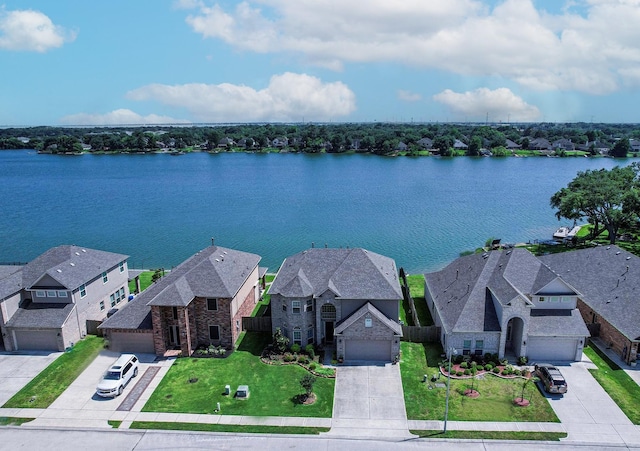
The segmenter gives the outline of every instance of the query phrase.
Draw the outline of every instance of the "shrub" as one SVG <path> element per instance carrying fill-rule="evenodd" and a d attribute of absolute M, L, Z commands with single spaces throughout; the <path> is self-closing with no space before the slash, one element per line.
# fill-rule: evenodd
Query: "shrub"
<path fill-rule="evenodd" d="M 516 369 L 516 370 L 513 371 L 513 374 L 517 376 L 520 376 L 521 375 L 521 371 Z"/>
<path fill-rule="evenodd" d="M 468 368 L 468 362 L 464 361 L 460 363 L 460 368 L 464 369 Z"/>
<path fill-rule="evenodd" d="M 296 343 L 297 344 L 293 344 L 290 349 L 291 349 L 292 352 L 297 354 L 298 353 L 300 352 L 301 348 L 301 346 L 300 345 Z"/>
<path fill-rule="evenodd" d="M 455 374 L 457 375 L 455 376 L 463 376 L 464 374 L 465 373 L 461 371 L 457 371 Z"/>
<path fill-rule="evenodd" d="M 453 359 L 454 363 L 459 364 L 463 362 L 464 358 L 464 356 L 462 355 L 455 355 Z"/>
<path fill-rule="evenodd" d="M 488 364 L 485 364 L 484 368 L 486 371 L 490 371 L 494 368 L 492 364 L 490 363 L 486 363 Z"/>
<path fill-rule="evenodd" d="M 295 358 L 294 357 L 291 353 L 285 353 L 283 357 L 283 360 L 286 362 L 290 362 L 294 361 Z"/>
<path fill-rule="evenodd" d="M 492 354 L 490 353 L 485 353 L 484 356 L 484 360 L 486 363 L 490 363 L 492 360 Z"/>
<path fill-rule="evenodd" d="M 511 375 L 511 370 L 507 369 L 509 368 L 504 368 L 506 369 L 503 369 L 501 374 L 505 376 L 507 376 Z"/>
<path fill-rule="evenodd" d="M 477 363 L 475 360 L 471 362 L 471 368 L 475 368 L 477 367 Z"/>
<path fill-rule="evenodd" d="M 499 374 L 500 372 L 500 368 L 498 367 L 494 367 L 492 370 L 493 373 L 495 374 Z"/>
<path fill-rule="evenodd" d="M 518 359 L 518 364 L 521 365 L 526 365 L 528 361 L 528 357 L 524 356 L 520 356 Z"/>
<path fill-rule="evenodd" d="M 298 362 L 304 364 L 308 364 L 309 362 L 309 360 L 304 356 L 299 356 L 298 358 Z"/>
<path fill-rule="evenodd" d="M 463 373 L 465 374 L 463 375 L 469 375 L 471 374 L 471 370 L 469 369 L 465 369 Z"/>
<path fill-rule="evenodd" d="M 315 349 L 313 345 L 312 344 L 308 344 L 305 348 L 306 353 L 309 355 L 310 359 L 314 359 L 315 355 Z"/>
<path fill-rule="evenodd" d="M 313 371 L 316 369 L 316 365 L 315 363 L 311 363 L 309 366 L 309 368 L 312 372 Z"/>
<path fill-rule="evenodd" d="M 500 365 L 508 365 L 508 360 L 504 358 L 502 359 L 500 359 L 499 362 Z"/>

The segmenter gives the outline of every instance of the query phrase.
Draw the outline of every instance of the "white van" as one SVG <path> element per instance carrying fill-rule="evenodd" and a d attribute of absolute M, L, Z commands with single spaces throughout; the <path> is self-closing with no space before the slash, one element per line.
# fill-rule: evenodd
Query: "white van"
<path fill-rule="evenodd" d="M 138 358 L 132 354 L 123 354 L 118 359 L 108 370 L 103 377 L 96 390 L 96 394 L 103 397 L 115 397 L 121 394 L 124 388 L 132 378 L 137 376 L 138 372 Z"/>

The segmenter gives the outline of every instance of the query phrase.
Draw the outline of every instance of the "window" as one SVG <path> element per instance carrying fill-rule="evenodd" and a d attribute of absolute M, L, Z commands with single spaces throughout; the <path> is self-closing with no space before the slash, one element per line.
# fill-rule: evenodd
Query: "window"
<path fill-rule="evenodd" d="M 314 340 L 314 329 L 312 325 L 309 325 L 309 327 L 307 330 L 307 343 L 309 344 L 313 344 Z"/>
<path fill-rule="evenodd" d="M 293 343 L 296 344 L 300 345 L 302 344 L 301 337 L 301 331 L 299 327 L 295 327 L 293 331 Z"/>
<path fill-rule="evenodd" d="M 546 300 L 547 299 L 543 296 L 542 295 L 539 299 L 539 302 L 545 302 Z"/>
<path fill-rule="evenodd" d="M 286 324 L 283 324 L 282 329 L 282 333 L 285 337 L 289 338 L 288 329 Z"/>
<path fill-rule="evenodd" d="M 124 262 L 125 261 L 119 263 L 119 270 L 121 273 L 124 272 Z"/>
<path fill-rule="evenodd" d="M 207 305 L 207 310 L 212 311 L 217 311 L 218 309 L 218 303 L 217 298 L 208 298 L 206 299 Z"/>
<path fill-rule="evenodd" d="M 116 305 L 115 296 L 113 293 L 110 296 L 110 303 L 111 307 L 114 307 Z"/>
<path fill-rule="evenodd" d="M 287 306 L 286 301 L 283 301 L 282 305 L 282 309 L 285 313 L 287 310 Z"/>
<path fill-rule="evenodd" d="M 314 311 L 313 310 L 313 299 L 308 299 L 306 302 L 306 306 L 305 311 L 310 312 Z"/>
<path fill-rule="evenodd" d="M 124 287 L 121 287 L 119 291 L 120 291 L 120 296 L 121 300 L 124 300 L 125 298 L 125 291 Z"/>
<path fill-rule="evenodd" d="M 301 302 L 299 301 L 292 301 L 292 312 L 295 313 L 300 313 L 301 311 Z"/>
<path fill-rule="evenodd" d="M 365 327 L 367 328 L 371 328 L 372 326 L 372 319 L 370 318 L 365 318 Z"/>
<path fill-rule="evenodd" d="M 47 293 L 47 297 L 57 297 L 57 292 L 53 290 L 47 290 L 46 295 Z"/>
<path fill-rule="evenodd" d="M 218 325 L 209 325 L 209 336 L 210 340 L 220 340 L 220 330 Z"/>
<path fill-rule="evenodd" d="M 336 319 L 336 311 L 335 307 L 331 304 L 324 304 L 321 308 L 321 319 L 324 321 L 335 321 Z"/>
<path fill-rule="evenodd" d="M 86 293 L 86 288 L 85 284 L 83 284 L 79 287 L 80 297 L 83 298 L 86 296 L 87 292 Z"/>
<path fill-rule="evenodd" d="M 559 297 L 555 296 L 551 296 L 553 297 L 549 297 L 549 302 L 552 303 L 557 303 L 559 301 Z"/>
<path fill-rule="evenodd" d="M 463 345 L 463 355 L 468 355 L 470 354 L 471 344 L 471 340 L 464 340 Z"/>
<path fill-rule="evenodd" d="M 476 340 L 475 345 L 475 354 L 478 355 L 483 355 L 483 347 L 484 341 L 482 340 Z"/>
<path fill-rule="evenodd" d="M 67 298 L 68 296 L 67 292 L 65 291 L 58 291 L 57 294 L 58 297 L 63 298 Z"/>
<path fill-rule="evenodd" d="M 44 297 L 46 296 L 46 292 L 44 291 L 36 291 L 36 297 Z"/>
<path fill-rule="evenodd" d="M 105 304 L 104 301 L 100 301 L 99 306 L 100 304 L 100 309 L 102 312 L 105 308 Z"/>
<path fill-rule="evenodd" d="M 175 320 L 179 319 L 178 318 L 178 311 L 177 307 L 172 307 L 172 318 Z"/>
<path fill-rule="evenodd" d="M 108 277 L 107 272 L 103 272 L 102 275 L 102 277 L 103 283 L 107 283 L 108 281 Z"/>

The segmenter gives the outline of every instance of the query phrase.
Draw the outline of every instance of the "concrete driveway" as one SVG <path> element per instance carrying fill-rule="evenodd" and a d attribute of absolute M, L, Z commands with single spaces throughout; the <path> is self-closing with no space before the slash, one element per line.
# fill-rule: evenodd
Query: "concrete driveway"
<path fill-rule="evenodd" d="M 332 425 L 330 435 L 350 437 L 405 437 L 409 438 L 414 436 L 409 434 L 399 365 L 385 364 L 377 364 L 369 362 L 358 365 L 350 365 L 340 366 L 337 370 L 335 389 Z"/>
<path fill-rule="evenodd" d="M 2 405 L 29 382 L 53 361 L 63 353 L 60 352 L 35 352 L 6 353 L 0 354 L 0 406 Z"/>
<path fill-rule="evenodd" d="M 574 441 L 584 441 L 606 443 L 619 443 L 628 445 L 640 443 L 640 429 L 631 422 L 588 371 L 588 367 L 595 368 L 591 362 L 584 357 L 582 362 L 574 362 L 570 364 L 557 365 L 567 381 L 568 385 L 567 393 L 563 395 L 545 395 L 556 414 L 568 432 L 567 440 Z"/>

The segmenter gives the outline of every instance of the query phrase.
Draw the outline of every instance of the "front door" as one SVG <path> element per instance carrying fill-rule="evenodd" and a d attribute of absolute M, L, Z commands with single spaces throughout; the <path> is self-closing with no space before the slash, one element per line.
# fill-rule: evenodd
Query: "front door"
<path fill-rule="evenodd" d="M 169 326 L 169 344 L 172 346 L 180 346 L 179 328 L 180 327 L 176 325 L 173 325 Z"/>
<path fill-rule="evenodd" d="M 333 343 L 334 339 L 334 322 L 329 321 L 325 321 L 325 342 L 328 343 Z"/>

